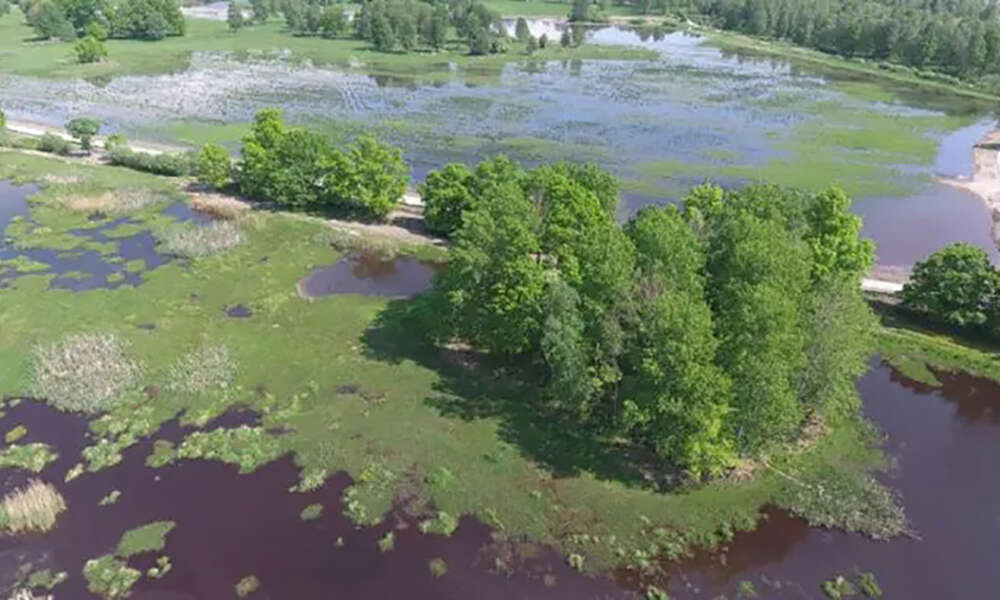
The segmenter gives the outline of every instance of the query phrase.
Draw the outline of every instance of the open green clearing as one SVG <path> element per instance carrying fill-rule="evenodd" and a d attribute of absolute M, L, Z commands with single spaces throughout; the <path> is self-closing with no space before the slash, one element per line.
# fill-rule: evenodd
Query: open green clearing
<path fill-rule="evenodd" d="M 296 59 L 318 65 L 334 65 L 342 67 L 364 66 L 366 72 L 412 73 L 415 68 L 446 65 L 450 62 L 466 68 L 487 67 L 528 58 L 523 45 L 514 44 L 508 53 L 484 56 L 470 56 L 464 47 L 452 36 L 443 52 L 388 53 L 375 51 L 367 42 L 356 39 L 329 39 L 291 35 L 281 20 L 273 18 L 265 24 L 250 26 L 233 34 L 225 22 L 188 18 L 186 35 L 153 42 L 134 40 L 107 40 L 109 59 L 101 63 L 77 64 L 70 43 L 36 40 L 36 33 L 23 22 L 23 15 L 16 9 L 0 20 L 0 72 L 48 78 L 106 78 L 119 76 L 172 73 L 186 70 L 193 52 L 230 52 L 249 59 L 256 54 L 262 57 L 288 52 Z M 546 48 L 535 53 L 531 60 L 587 59 L 634 59 L 656 57 L 654 52 L 638 48 L 586 45 L 574 48 L 563 48 L 554 40 Z"/>
<path fill-rule="evenodd" d="M 182 411 L 184 421 L 203 423 L 234 405 L 261 412 L 263 428 L 218 431 L 188 437 L 176 454 L 235 462 L 245 471 L 290 451 L 302 469 L 300 488 L 311 489 L 337 471 L 346 470 L 358 483 L 347 491 L 341 509 L 358 523 L 377 522 L 399 490 L 418 481 L 435 510 L 426 530 L 449 531 L 455 515 L 474 514 L 509 536 L 525 535 L 581 557 L 584 569 L 599 569 L 622 563 L 642 566 L 658 551 L 672 557 L 695 545 L 720 543 L 738 529 L 753 527 L 761 505 L 771 502 L 797 509 L 818 522 L 835 523 L 869 507 L 874 492 L 867 471 L 883 464 L 866 424 L 851 421 L 808 448 L 774 454 L 750 481 L 723 480 L 673 494 L 655 490 L 609 441 L 583 440 L 534 416 L 530 399 L 539 392 L 480 362 L 477 367 L 457 366 L 449 354 L 411 339 L 405 331 L 379 327 L 380 320 L 407 301 L 341 295 L 308 302 L 295 294 L 295 283 L 314 266 L 329 264 L 340 255 L 329 246 L 328 227 L 313 218 L 275 213 L 255 213 L 238 223 L 244 242 L 226 252 L 185 262 L 177 261 L 145 274 L 141 287 L 76 293 L 48 289 L 49 276 L 25 274 L 0 296 L 0 377 L 5 395 L 32 391 L 34 347 L 56 343 L 70 334 L 112 335 L 142 376 L 127 379 L 109 414 L 92 421 L 96 441 L 89 452 L 93 469 L 112 462 L 115 449 L 154 432 L 157 425 Z M 146 186 L 164 190 L 176 185 L 166 179 L 6 152 L 0 154 L 0 177 L 41 181 L 72 177 L 78 184 L 50 183 L 33 201 L 33 218 L 56 233 L 87 225 L 87 214 L 64 209 L 67 198 Z M 836 506 L 810 501 L 819 486 L 838 489 Z M 239 303 L 254 309 L 251 319 L 230 319 L 222 309 Z M 139 391 L 147 383 L 163 391 L 151 400 Z M 357 385 L 358 393 L 337 393 L 337 387 Z M 284 436 L 267 434 L 273 428 L 286 430 Z M 160 450 L 169 463 L 173 449 Z M 879 523 L 862 523 L 860 527 L 878 529 Z M 141 211 L 137 219 L 157 221 Z"/>

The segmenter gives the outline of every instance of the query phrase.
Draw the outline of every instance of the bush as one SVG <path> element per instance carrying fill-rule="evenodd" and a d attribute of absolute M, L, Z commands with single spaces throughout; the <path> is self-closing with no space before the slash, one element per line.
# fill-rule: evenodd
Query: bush
<path fill-rule="evenodd" d="M 137 384 L 141 375 L 141 367 L 127 356 L 125 343 L 113 334 L 76 334 L 50 345 L 39 345 L 34 350 L 34 372 L 33 393 L 61 410 L 95 413 L 107 410 L 120 395 Z"/>
<path fill-rule="evenodd" d="M 71 153 L 72 149 L 72 144 L 68 141 L 57 135 L 50 133 L 46 133 L 38 139 L 37 147 L 39 151 L 53 153 L 61 155 L 67 155 Z"/>
<path fill-rule="evenodd" d="M 941 249 L 915 265 L 909 282 L 904 285 L 902 296 L 904 306 L 914 310 L 925 312 L 932 318 L 947 325 L 961 327 L 980 328 L 997 322 L 998 312 L 997 304 L 1000 291 L 1000 277 L 983 250 L 964 243 L 957 243 Z"/>
<path fill-rule="evenodd" d="M 109 149 L 108 158 L 112 164 L 160 175 L 173 176 L 187 176 L 196 173 L 198 166 L 197 162 L 198 154 L 193 152 L 155 154 L 143 152 L 137 152 L 123 146 L 116 146 Z"/>
<path fill-rule="evenodd" d="M 91 149 L 92 138 L 99 132 L 101 125 L 98 121 L 88 118 L 74 118 L 65 125 L 67 132 L 72 136 L 78 140 L 83 150 L 88 151 Z"/>
<path fill-rule="evenodd" d="M 224 148 L 216 144 L 206 144 L 201 149 L 198 160 L 198 177 L 200 181 L 216 189 L 224 187 L 230 183 L 232 175 L 232 162 L 229 152 Z"/>
<path fill-rule="evenodd" d="M 100 62 L 109 55 L 104 43 L 94 36 L 88 35 L 80 40 L 74 47 L 74 51 L 78 62 L 83 64 Z"/>

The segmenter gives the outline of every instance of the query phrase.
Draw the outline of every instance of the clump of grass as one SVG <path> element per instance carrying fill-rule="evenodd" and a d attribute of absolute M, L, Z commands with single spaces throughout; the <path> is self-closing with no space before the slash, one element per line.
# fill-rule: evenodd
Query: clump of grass
<path fill-rule="evenodd" d="M 242 473 L 252 472 L 259 467 L 279 457 L 283 452 L 280 442 L 277 438 L 267 433 L 263 428 L 243 426 L 238 428 L 228 429 L 221 428 L 206 432 L 195 432 L 188 436 L 177 450 L 177 458 L 198 459 L 212 459 L 237 465 Z"/>
<path fill-rule="evenodd" d="M 584 566 L 584 556 L 577 553 L 572 553 L 567 556 L 567 562 L 570 567 L 578 571 L 582 571 Z"/>
<path fill-rule="evenodd" d="M 738 589 L 739 597 L 748 599 L 757 597 L 757 593 L 754 585 L 752 581 L 744 580 L 739 583 Z"/>
<path fill-rule="evenodd" d="M 225 196 L 212 194 L 201 194 L 191 198 L 190 203 L 191 208 L 195 211 L 211 215 L 219 219 L 226 220 L 236 220 L 244 216 L 249 209 L 249 205 L 233 198 Z"/>
<path fill-rule="evenodd" d="M 116 489 L 110 492 L 99 501 L 99 506 L 106 506 L 114 504 L 117 502 L 121 495 L 121 491 Z"/>
<path fill-rule="evenodd" d="M 839 600 L 856 595 L 856 589 L 849 580 L 842 576 L 838 575 L 835 579 L 824 581 L 821 586 L 824 593 L 832 600 Z"/>
<path fill-rule="evenodd" d="M 431 560 L 428 564 L 428 568 L 430 572 L 435 578 L 439 578 L 448 573 L 448 566 L 445 560 L 439 557 Z"/>
<path fill-rule="evenodd" d="M 245 597 L 257 591 L 260 587 L 260 582 L 258 578 L 252 574 L 248 576 L 244 577 L 237 582 L 235 586 L 235 593 L 241 598 Z"/>
<path fill-rule="evenodd" d="M 419 527 L 422 533 L 432 533 L 448 537 L 458 528 L 458 519 L 444 511 L 439 511 L 435 519 L 428 519 L 421 522 Z"/>
<path fill-rule="evenodd" d="M 117 555 L 124 558 L 147 552 L 161 550 L 165 547 L 167 534 L 177 525 L 172 521 L 157 521 L 135 528 L 124 533 L 117 547 Z"/>
<path fill-rule="evenodd" d="M 68 574 L 64 571 L 54 572 L 50 569 L 44 569 L 32 573 L 27 580 L 27 585 L 33 589 L 44 588 L 50 591 L 58 585 L 68 579 Z"/>
<path fill-rule="evenodd" d="M 380 551 L 384 553 L 388 552 L 393 550 L 395 546 L 395 537 L 394 532 L 390 531 L 377 541 L 377 546 Z"/>
<path fill-rule="evenodd" d="M 867 598 L 876 599 L 883 597 L 883 592 L 873 572 L 863 572 L 859 574 L 858 582 L 858 586 Z"/>
<path fill-rule="evenodd" d="M 128 356 L 126 343 L 115 335 L 88 333 L 70 335 L 53 344 L 36 346 L 34 350 L 34 372 L 33 393 L 47 401 L 60 410 L 90 413 L 102 412 L 112 407 L 115 400 L 124 392 L 137 384 L 142 374 L 140 366 Z"/>
<path fill-rule="evenodd" d="M 300 518 L 304 521 L 314 520 L 319 518 L 322 514 L 323 510 L 323 506 L 320 504 L 311 504 L 303 509 L 300 514 Z"/>
<path fill-rule="evenodd" d="M 226 390 L 234 379 L 236 372 L 236 364 L 227 346 L 223 345 L 204 345 L 196 350 L 184 355 L 170 368 L 168 382 L 165 387 L 170 391 L 189 394 L 197 394 L 214 390 Z"/>
<path fill-rule="evenodd" d="M 42 471 L 48 464 L 58 458 L 58 454 L 49 446 L 43 443 L 32 443 L 25 445 L 13 444 L 0 453 L 0 468 L 5 467 L 18 468 L 38 473 Z"/>
<path fill-rule="evenodd" d="M 46 532 L 55 526 L 58 515 L 66 510 L 65 500 L 59 492 L 50 484 L 35 480 L 31 480 L 27 486 L 15 490 L 9 493 L 0 500 L 0 524 L 8 531 L 15 534 L 31 531 Z"/>
<path fill-rule="evenodd" d="M 319 241 L 330 245 L 340 251 L 375 255 L 384 260 L 391 260 L 399 253 L 399 242 L 387 237 L 361 233 L 350 229 L 334 227 L 320 234 Z"/>
<path fill-rule="evenodd" d="M 161 556 L 157 558 L 156 566 L 152 567 L 147 570 L 147 576 L 154 579 L 161 579 L 172 570 L 172 565 L 168 556 Z"/>
<path fill-rule="evenodd" d="M 173 462 L 176 458 L 176 452 L 173 443 L 168 440 L 156 440 L 153 444 L 153 451 L 151 455 L 146 458 L 145 464 L 152 468 L 159 468 L 167 465 Z"/>
<path fill-rule="evenodd" d="M 121 215 L 135 212 L 168 199 L 162 193 L 158 193 L 151 190 L 139 188 L 132 188 L 100 193 L 68 193 L 57 196 L 56 201 L 65 208 L 78 212 L 91 213 L 104 213 L 108 215 Z"/>
<path fill-rule="evenodd" d="M 243 235 L 238 227 L 230 221 L 217 221 L 205 226 L 200 226 L 187 223 L 178 225 L 158 233 L 157 236 L 165 252 L 171 255 L 189 258 L 197 258 L 217 254 L 239 245 L 243 239 Z"/>
<path fill-rule="evenodd" d="M 100 596 L 106 600 L 119 600 L 128 596 L 132 587 L 142 575 L 139 571 L 130 567 L 126 563 L 111 555 L 105 555 L 98 558 L 89 560 L 84 564 L 83 573 L 88 585 L 88 590 L 92 593 Z"/>

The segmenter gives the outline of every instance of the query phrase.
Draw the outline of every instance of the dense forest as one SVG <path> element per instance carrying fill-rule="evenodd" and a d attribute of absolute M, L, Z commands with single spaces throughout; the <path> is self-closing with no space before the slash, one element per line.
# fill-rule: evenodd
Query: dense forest
<path fill-rule="evenodd" d="M 109 37 L 154 40 L 158 40 L 168 36 L 183 35 L 185 31 L 185 21 L 177 0 L 22 0 L 21 6 L 27 21 L 36 31 L 41 38 L 55 38 L 68 41 L 81 37 L 89 37 L 100 41 Z"/>
<path fill-rule="evenodd" d="M 697 19 L 708 19 L 710 23 L 723 29 L 786 40 L 805 46 L 847 57 L 859 57 L 895 63 L 922 70 L 930 70 L 964 80 L 977 81 L 992 89 L 1000 89 L 1000 8 L 995 0 L 640 0 L 639 8 L 646 13 L 676 12 Z"/>
<path fill-rule="evenodd" d="M 430 175 L 422 187 L 429 225 L 453 240 L 448 270 L 437 279 L 433 293 L 419 300 L 430 337 L 441 344 L 456 339 L 524 366 L 525 376 L 537 369 L 551 407 L 582 431 L 631 440 L 700 478 L 722 472 L 740 456 L 753 456 L 795 437 L 806 422 L 836 419 L 857 409 L 854 379 L 865 370 L 872 319 L 859 291 L 859 279 L 873 261 L 872 243 L 858 239 L 860 221 L 848 212 L 849 199 L 836 188 L 814 195 L 763 184 L 727 192 L 713 185 L 694 188 L 681 208 L 648 207 L 623 226 L 615 222 L 616 180 L 595 168 L 561 163 L 527 171 L 502 156 L 482 163 L 473 170 L 454 164 Z"/>

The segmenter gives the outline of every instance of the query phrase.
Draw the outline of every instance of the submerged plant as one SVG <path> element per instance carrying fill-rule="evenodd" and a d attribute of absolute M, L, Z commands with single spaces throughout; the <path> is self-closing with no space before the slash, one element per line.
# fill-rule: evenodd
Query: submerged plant
<path fill-rule="evenodd" d="M 241 598 L 248 596 L 258 590 L 260 586 L 260 581 L 256 576 L 250 575 L 245 577 L 244 577 L 237 582 L 235 586 L 235 593 Z"/>
<path fill-rule="evenodd" d="M 59 514 L 67 509 L 65 501 L 60 493 L 51 484 L 42 482 L 38 480 L 31 480 L 27 486 L 16 489 L 5 496 L 0 501 L 0 524 L 11 533 L 20 533 L 30 531 L 47 531 L 54 527 Z"/>
<path fill-rule="evenodd" d="M 240 244 L 243 238 L 242 233 L 236 225 L 229 221 L 217 221 L 205 226 L 200 226 L 188 223 L 180 224 L 157 234 L 159 240 L 167 254 L 189 258 L 197 258 L 216 254 L 232 248 Z"/>
<path fill-rule="evenodd" d="M 102 412 L 112 407 L 115 400 L 124 392 L 137 384 L 142 372 L 140 366 L 127 355 L 127 344 L 114 334 L 101 334 L 89 333 L 70 335 L 53 344 L 36 346 L 33 353 L 34 363 L 33 393 L 61 410 L 91 413 Z"/>
<path fill-rule="evenodd" d="M 84 565 L 83 574 L 88 584 L 88 590 L 92 593 L 100 596 L 107 600 L 118 600 L 128 596 L 132 587 L 142 575 L 139 571 L 130 567 L 123 561 L 111 555 L 105 555 L 98 558 L 89 560 Z"/>
<path fill-rule="evenodd" d="M 0 452 L 0 468 L 7 467 L 19 468 L 37 473 L 41 472 L 49 463 L 57 459 L 58 455 L 49 445 L 42 443 L 33 443 L 25 445 L 14 444 Z"/>

